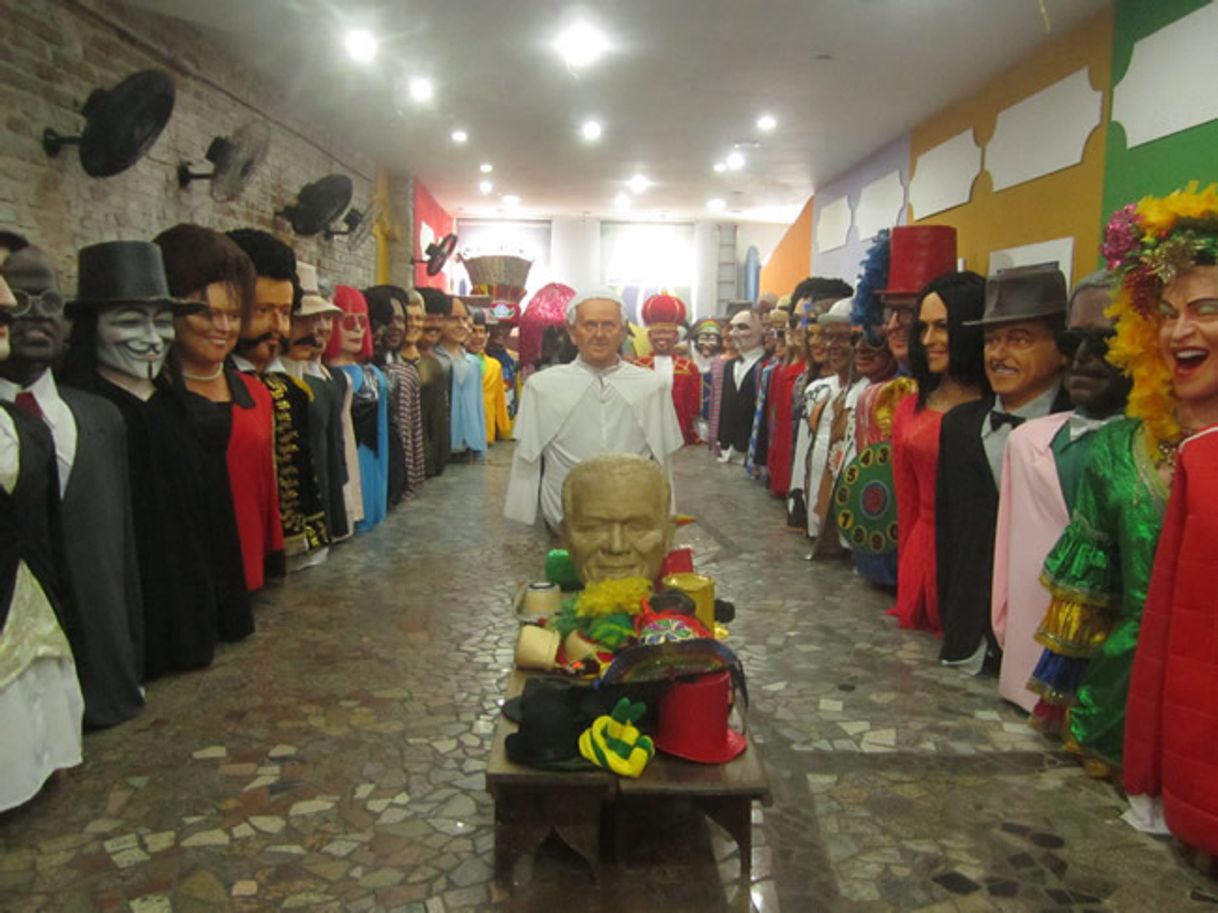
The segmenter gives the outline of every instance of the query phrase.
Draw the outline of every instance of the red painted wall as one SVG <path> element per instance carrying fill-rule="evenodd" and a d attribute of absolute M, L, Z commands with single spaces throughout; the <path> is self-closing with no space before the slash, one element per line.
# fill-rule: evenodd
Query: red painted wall
<path fill-rule="evenodd" d="M 423 259 L 429 235 L 432 242 L 437 242 L 455 229 L 455 219 L 439 203 L 422 183 L 416 179 L 413 183 L 413 234 L 416 259 Z M 415 265 L 415 286 L 429 286 L 447 289 L 449 284 L 447 275 L 443 273 L 430 277 L 426 274 L 425 263 Z"/>

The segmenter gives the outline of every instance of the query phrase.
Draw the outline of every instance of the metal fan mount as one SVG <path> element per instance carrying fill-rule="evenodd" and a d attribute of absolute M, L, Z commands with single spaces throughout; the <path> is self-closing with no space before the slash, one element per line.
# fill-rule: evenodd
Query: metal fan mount
<path fill-rule="evenodd" d="M 80 111 L 87 121 L 80 135 L 63 135 L 48 127 L 43 132 L 43 148 L 48 156 L 56 157 L 64 145 L 79 145 L 82 169 L 94 178 L 113 176 L 129 168 L 147 153 L 169 121 L 174 107 L 175 91 L 171 77 L 161 70 L 147 70 L 130 75 L 111 90 L 94 89 Z"/>
<path fill-rule="evenodd" d="M 353 207 L 349 209 L 342 219 L 345 229 L 326 228 L 323 234 L 328 241 L 339 236 L 346 236 L 348 248 L 354 250 L 360 247 L 367 240 L 377 220 L 381 217 L 382 209 L 380 201 L 374 198 L 363 212 Z"/>
<path fill-rule="evenodd" d="M 211 182 L 210 194 L 216 202 L 229 202 L 238 198 L 268 154 L 270 139 L 270 128 L 264 121 L 251 121 L 243 126 L 230 137 L 214 137 L 204 157 L 215 166 L 211 173 L 192 172 L 188 163 L 182 163 L 178 169 L 179 186 L 184 188 L 196 180 L 206 180 Z"/>
<path fill-rule="evenodd" d="M 307 236 L 319 234 L 329 226 L 349 208 L 354 191 L 353 181 L 347 175 L 331 174 L 305 186 L 299 193 L 296 203 L 275 214 L 289 220 L 296 235 Z"/>
<path fill-rule="evenodd" d="M 434 276 L 441 272 L 445 264 L 455 251 L 458 241 L 458 236 L 454 233 L 449 233 L 437 242 L 428 245 L 423 258 L 415 258 L 410 261 L 414 264 L 425 263 L 427 276 Z"/>

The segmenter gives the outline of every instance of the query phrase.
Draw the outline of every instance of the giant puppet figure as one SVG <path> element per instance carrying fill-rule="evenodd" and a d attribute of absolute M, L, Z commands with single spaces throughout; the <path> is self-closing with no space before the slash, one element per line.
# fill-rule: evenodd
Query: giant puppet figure
<path fill-rule="evenodd" d="M 271 234 L 257 229 L 240 229 L 227 233 L 252 260 L 256 274 L 254 302 L 247 320 L 243 320 L 232 362 L 239 370 L 256 376 L 268 390 L 274 406 L 276 464 L 285 554 L 289 570 L 299 570 L 325 560 L 331 541 L 313 462 L 308 421 L 310 390 L 304 382 L 289 374 L 278 356 L 285 354 L 298 279 L 294 250 Z"/>
<path fill-rule="evenodd" d="M 178 373 L 192 421 L 208 456 L 207 467 L 214 486 L 228 485 L 232 498 L 216 502 L 218 524 L 237 526 L 244 584 L 250 592 L 263 586 L 268 568 L 273 576 L 282 576 L 283 544 L 273 445 L 274 420 L 270 395 L 256 378 L 238 372 L 226 362 L 237 341 L 242 320 L 254 303 L 254 268 L 246 254 L 226 235 L 197 225 L 181 224 L 161 233 L 154 241 L 161 249 L 171 292 L 179 297 L 207 303 L 204 311 L 176 316 L 174 345 Z M 235 599 L 232 614 L 221 614 L 221 638 L 238 639 L 253 631 L 252 612 L 238 613 Z M 234 584 L 231 556 L 221 555 L 222 578 Z"/>
<path fill-rule="evenodd" d="M 725 364 L 721 381 L 720 408 L 717 432 L 721 462 L 742 461 L 748 453 L 760 381 L 760 363 L 765 354 L 761 314 L 747 308 L 734 314 L 729 323 L 729 331 L 735 344 L 738 354 Z"/>
<path fill-rule="evenodd" d="M 139 564 L 144 633 L 144 676 L 146 680 L 176 669 L 187 669 L 210 664 L 214 653 L 219 613 L 210 544 L 209 502 L 229 494 L 208 489 L 203 456 L 180 393 L 160 376 L 174 338 L 174 319 L 184 313 L 201 312 L 206 305 L 173 297 L 169 291 L 159 247 L 149 242 L 117 242 L 95 244 L 78 251 L 78 296 L 66 308 L 73 322 L 63 374 L 65 384 L 88 390 L 110 401 L 122 415 L 126 426 L 130 497 Z"/>
<path fill-rule="evenodd" d="M 679 340 L 679 326 L 686 324 L 686 308 L 683 302 L 675 296 L 662 294 L 650 296 L 643 304 L 641 314 L 651 347 L 651 354 L 635 360 L 635 364 L 654 371 L 671 394 L 685 444 L 699 443 L 699 437 L 695 425 L 701 409 L 701 375 L 693 360 L 676 354 L 674 350 Z"/>
<path fill-rule="evenodd" d="M 568 334 L 580 353 L 572 363 L 556 365 L 531 375 L 525 385 L 516 425 L 517 441 L 504 511 L 505 518 L 533 523 L 539 511 L 553 530 L 560 529 L 563 515 L 563 479 L 583 459 L 603 453 L 632 453 L 656 460 L 670 476 L 672 456 L 683 444 L 671 398 L 653 373 L 623 361 L 618 353 L 627 333 L 624 305 L 614 292 L 608 289 L 573 298 L 567 308 Z"/>
<path fill-rule="evenodd" d="M 31 800 L 55 771 L 81 764 L 83 701 L 72 650 L 64 631 L 63 605 L 56 568 L 58 496 L 55 442 L 43 420 L 12 403 L 0 399 L 0 643 L 0 729 L 7 735 L 0 743 L 0 813 Z M 0 275 L 0 367 L 9 356 L 11 329 L 20 315 L 31 315 L 37 320 L 54 319 L 63 301 L 23 293 L 20 302 Z"/>
<path fill-rule="evenodd" d="M 940 660 L 976 675 L 987 662 L 994 668 L 1001 654 L 992 627 L 990 605 L 995 534 L 1005 446 L 1012 430 L 1027 420 L 1069 408 L 1069 397 L 1060 382 L 1065 359 L 1057 347 L 1057 334 L 1064 328 L 1067 297 L 1064 276 L 1054 263 L 1002 270 L 987 282 L 984 316 L 970 325 L 980 326 L 984 333 L 985 374 L 995 395 L 959 405 L 944 416 L 940 430 L 940 450 L 936 492 L 936 560 L 943 639 Z"/>
<path fill-rule="evenodd" d="M 0 271 L 16 297 L 16 306 L 10 310 L 12 335 L 10 356 L 0 364 L 0 401 L 6 401 L 45 426 L 55 447 L 62 504 L 59 509 L 64 545 L 63 582 L 77 598 L 64 600 L 62 610 L 85 701 L 85 725 L 91 728 L 113 725 L 137 715 L 145 703 L 140 683 L 143 669 L 143 618 L 135 537 L 132 524 L 125 425 L 118 409 L 100 397 L 56 384 L 49 366 L 61 356 L 64 342 L 63 299 L 51 260 L 42 250 L 29 246 L 9 256 Z"/>

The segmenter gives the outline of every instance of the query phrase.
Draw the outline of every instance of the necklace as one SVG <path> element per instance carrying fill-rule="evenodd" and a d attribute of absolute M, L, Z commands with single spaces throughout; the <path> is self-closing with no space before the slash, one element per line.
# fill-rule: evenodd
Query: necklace
<path fill-rule="evenodd" d="M 199 381 L 211 381 L 217 379 L 222 375 L 224 367 L 223 361 L 217 365 L 214 372 L 209 375 L 198 375 L 190 373 L 183 369 L 181 373 L 184 379 Z"/>

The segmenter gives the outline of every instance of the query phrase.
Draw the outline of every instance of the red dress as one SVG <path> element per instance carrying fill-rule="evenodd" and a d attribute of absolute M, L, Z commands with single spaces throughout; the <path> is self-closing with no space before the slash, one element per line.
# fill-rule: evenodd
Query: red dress
<path fill-rule="evenodd" d="M 1172 492 L 1163 525 L 1139 633 L 1127 703 L 1124 748 L 1124 782 L 1128 794 L 1162 796 L 1166 824 L 1179 841 L 1218 856 L 1218 602 L 1213 593 L 1218 574 L 1218 477 L 1214 470 L 1218 457 L 1218 426 L 1187 439 L 1178 452 Z"/>
<path fill-rule="evenodd" d="M 671 356 L 673 369 L 673 378 L 672 395 L 674 406 L 685 444 L 701 443 L 695 428 L 695 423 L 700 414 L 702 398 L 701 391 L 702 377 L 695 363 L 690 359 L 679 356 Z M 636 365 L 651 370 L 655 371 L 655 358 L 653 354 L 633 360 Z"/>
<path fill-rule="evenodd" d="M 908 396 L 899 403 L 893 418 L 893 472 L 898 518 L 898 580 L 896 605 L 889 611 L 903 627 L 940 631 L 935 545 L 935 494 L 939 447 L 939 434 L 943 413 L 926 408 L 917 411 L 917 396 Z"/>
<path fill-rule="evenodd" d="M 784 497 L 790 487 L 795 436 L 792 411 L 794 386 L 806 367 L 805 361 L 797 361 L 772 372 L 770 387 L 767 397 L 768 421 L 771 436 L 767 459 L 770 491 L 777 496 Z"/>
<path fill-rule="evenodd" d="M 261 588 L 265 581 L 265 566 L 269 558 L 283 556 L 283 538 L 273 446 L 273 414 L 270 394 L 257 377 L 229 370 L 228 375 L 233 399 L 231 430 L 226 454 L 231 493 L 238 526 L 247 589 L 251 591 Z"/>

